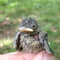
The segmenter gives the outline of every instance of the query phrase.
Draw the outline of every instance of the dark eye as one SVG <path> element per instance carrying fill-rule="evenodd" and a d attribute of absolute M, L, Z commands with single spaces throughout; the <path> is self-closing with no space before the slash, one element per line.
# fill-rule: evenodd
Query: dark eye
<path fill-rule="evenodd" d="M 29 26 L 32 28 L 36 28 L 36 25 L 37 24 L 33 23 Z"/>
<path fill-rule="evenodd" d="M 35 28 L 37 26 L 33 25 L 32 27 Z"/>

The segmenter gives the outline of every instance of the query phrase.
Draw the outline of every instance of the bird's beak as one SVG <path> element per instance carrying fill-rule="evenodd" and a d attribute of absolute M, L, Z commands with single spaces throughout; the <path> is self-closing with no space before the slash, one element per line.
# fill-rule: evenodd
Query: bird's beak
<path fill-rule="evenodd" d="M 29 28 L 21 27 L 20 30 L 20 32 L 33 32 L 33 29 Z"/>

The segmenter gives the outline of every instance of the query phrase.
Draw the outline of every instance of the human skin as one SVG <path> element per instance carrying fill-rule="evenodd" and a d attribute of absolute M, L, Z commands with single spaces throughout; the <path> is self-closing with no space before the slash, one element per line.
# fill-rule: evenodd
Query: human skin
<path fill-rule="evenodd" d="M 2 55 L 0 55 L 0 60 L 55 60 L 55 57 L 53 55 L 49 54 L 46 52 L 46 53 L 43 51 L 42 51 L 37 54 L 32 53 L 28 53 L 20 51 L 18 52 L 14 52 Z"/>

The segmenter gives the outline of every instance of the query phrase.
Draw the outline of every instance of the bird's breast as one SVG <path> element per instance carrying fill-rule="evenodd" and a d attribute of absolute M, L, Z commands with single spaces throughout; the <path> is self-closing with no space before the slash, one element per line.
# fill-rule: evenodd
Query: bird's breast
<path fill-rule="evenodd" d="M 42 46 L 40 42 L 41 41 L 36 40 L 32 37 L 28 35 L 21 35 L 21 40 L 20 41 L 23 48 L 26 52 L 31 52 L 36 53 L 42 50 Z"/>

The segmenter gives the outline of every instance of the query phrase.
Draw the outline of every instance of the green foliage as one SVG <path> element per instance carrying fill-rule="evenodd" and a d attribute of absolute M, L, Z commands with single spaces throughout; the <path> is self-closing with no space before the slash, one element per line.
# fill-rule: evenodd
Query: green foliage
<path fill-rule="evenodd" d="M 12 44 L 13 41 L 9 38 L 5 39 L 3 39 L 2 43 L 0 38 L 0 40 L 1 44 L 0 42 L 0 54 L 12 52 L 16 51 L 15 50 L 13 47 L 13 42 Z"/>

